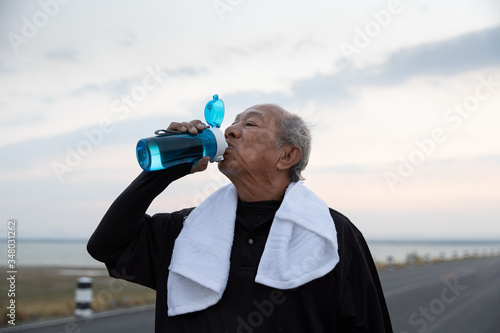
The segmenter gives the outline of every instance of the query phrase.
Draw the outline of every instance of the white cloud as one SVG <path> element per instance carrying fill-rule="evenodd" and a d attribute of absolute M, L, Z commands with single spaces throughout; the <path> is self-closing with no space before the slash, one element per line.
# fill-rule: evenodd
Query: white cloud
<path fill-rule="evenodd" d="M 371 234 L 384 234 L 379 231 L 394 228 L 393 236 L 408 230 L 425 235 L 432 229 L 433 217 L 440 218 L 446 226 L 433 230 L 446 236 L 452 221 L 464 222 L 463 212 L 482 214 L 484 234 L 499 234 L 495 224 L 497 193 L 485 185 L 498 183 L 495 158 L 500 156 L 497 134 L 499 91 L 486 100 L 454 129 L 442 119 L 446 110 L 473 93 L 479 78 L 498 73 L 498 45 L 487 41 L 498 37 L 498 2 L 485 0 L 473 4 L 465 1 L 400 1 L 402 8 L 351 64 L 347 62 L 339 47 L 342 42 L 353 42 L 356 27 L 362 28 L 390 4 L 384 0 L 358 3 L 311 1 L 243 2 L 221 20 L 210 1 L 190 2 L 125 2 L 69 1 L 15 53 L 7 37 L 0 40 L 0 123 L 0 151 L 2 155 L 0 185 L 10 190 L 2 198 L 2 213 L 19 219 L 32 236 L 47 236 L 47 230 L 59 230 L 62 234 L 87 235 L 102 216 L 105 208 L 140 171 L 134 156 L 135 142 L 172 121 L 201 118 L 204 105 L 214 93 L 220 94 L 228 107 L 224 127 L 247 106 L 260 102 L 277 102 L 293 110 L 305 110 L 321 123 L 315 127 L 315 144 L 307 183 L 333 206 L 344 212 Z M 444 127 L 449 138 L 392 194 L 383 177 L 384 172 L 398 168 L 398 155 L 407 156 L 417 147 L 414 141 L 426 138 L 437 127 Z M 194 175 L 176 183 L 151 206 L 151 211 L 167 211 L 190 205 L 224 181 L 207 173 Z M 104 118 L 114 126 L 70 174 L 60 184 L 51 166 L 52 161 L 65 162 L 68 152 L 87 139 L 83 131 L 96 131 Z M 0 12 L 0 34 L 5 37 L 9 32 L 22 33 L 23 18 L 31 19 L 41 8 L 39 2 L 6 1 Z M 134 93 L 139 93 L 149 69 L 158 66 L 165 75 L 163 81 L 127 111 L 113 112 L 113 104 Z M 424 229 L 418 226 L 419 219 L 428 221 Z M 79 228 L 66 224 L 72 218 Z M 401 224 L 400 219 L 409 216 L 408 223 Z M 214 164 L 210 172 L 218 174 Z M 466 230 L 455 233 L 466 235 Z"/>

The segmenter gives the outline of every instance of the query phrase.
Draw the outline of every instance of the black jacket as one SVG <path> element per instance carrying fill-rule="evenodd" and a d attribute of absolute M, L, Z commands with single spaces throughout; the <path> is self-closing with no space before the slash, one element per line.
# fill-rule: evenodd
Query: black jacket
<path fill-rule="evenodd" d="M 340 261 L 333 270 L 324 276 L 297 288 L 289 290 L 277 290 L 254 282 L 258 265 L 272 221 L 268 219 L 250 229 L 237 217 L 228 284 L 221 300 L 216 304 L 202 311 L 171 317 L 167 317 L 167 287 L 168 269 L 175 240 L 182 228 L 183 221 L 193 208 L 170 213 L 164 213 L 151 216 L 144 214 L 151 202 L 173 181 L 189 173 L 191 165 L 180 165 L 164 171 L 144 172 L 115 200 L 88 242 L 88 251 L 94 258 L 105 263 L 111 276 L 125 279 L 157 290 L 156 311 L 156 332 L 175 333 L 187 332 L 204 333 L 266 333 L 374 332 L 379 333 L 392 332 L 390 320 L 377 272 L 365 240 L 359 230 L 343 215 L 330 208 L 330 212 L 337 231 Z"/>

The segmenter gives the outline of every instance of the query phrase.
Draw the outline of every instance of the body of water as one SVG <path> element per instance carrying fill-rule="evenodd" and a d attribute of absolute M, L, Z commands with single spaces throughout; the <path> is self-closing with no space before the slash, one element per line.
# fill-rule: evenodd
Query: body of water
<path fill-rule="evenodd" d="M 409 254 L 416 254 L 422 257 L 427 255 L 431 258 L 440 258 L 440 256 L 450 259 L 456 256 L 460 258 L 466 255 L 471 256 L 475 255 L 480 256 L 495 254 L 500 254 L 500 240 L 496 241 L 453 241 L 447 240 L 437 241 L 407 241 L 373 240 L 368 242 L 372 255 L 376 261 L 386 262 L 388 257 L 392 256 L 394 261 L 399 262 L 404 262 Z M 104 267 L 103 264 L 95 260 L 86 252 L 86 240 L 65 241 L 43 240 L 18 240 L 16 246 L 16 267 L 21 268 L 24 266 L 49 266 L 72 267 Z M 1 246 L 5 259 L 0 262 L 0 266 L 7 266 L 7 243 L 2 241 Z"/>

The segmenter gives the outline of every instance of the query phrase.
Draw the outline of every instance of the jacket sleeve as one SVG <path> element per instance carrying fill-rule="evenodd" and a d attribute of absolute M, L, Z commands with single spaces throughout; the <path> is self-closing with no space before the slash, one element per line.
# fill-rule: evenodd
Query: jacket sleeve
<path fill-rule="evenodd" d="M 390 318 L 378 273 L 367 244 L 361 232 L 344 215 L 332 210 L 332 216 L 335 221 L 339 243 L 340 269 L 341 288 L 342 292 L 338 316 L 343 332 L 355 333 L 368 332 L 391 333 L 393 332 Z"/>
<path fill-rule="evenodd" d="M 158 264 L 163 261 L 168 253 L 169 244 L 173 244 L 181 229 L 184 217 L 189 213 L 189 209 L 171 213 L 156 214 L 152 216 L 147 215 L 146 212 L 152 201 L 172 182 L 188 174 L 193 164 L 182 164 L 165 170 L 141 173 L 112 204 L 88 241 L 87 250 L 94 259 L 105 263 L 111 276 L 124 279 L 150 287 L 155 288 L 156 284 L 155 277 Z"/>

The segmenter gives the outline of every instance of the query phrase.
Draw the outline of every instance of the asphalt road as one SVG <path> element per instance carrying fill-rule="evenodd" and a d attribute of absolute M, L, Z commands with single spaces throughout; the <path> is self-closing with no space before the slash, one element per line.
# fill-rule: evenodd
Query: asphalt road
<path fill-rule="evenodd" d="M 415 332 L 436 333 L 500 333 L 500 257 L 495 257 L 443 263 L 427 266 L 380 272 L 380 276 L 391 316 L 393 327 L 395 333 L 411 333 Z"/>
<path fill-rule="evenodd" d="M 95 314 L 93 318 L 88 320 L 77 320 L 73 318 L 67 318 L 39 324 L 33 324 L 23 325 L 13 328 L 6 329 L 5 332 L 51 333 L 154 333 L 154 307 L 148 305 L 147 307 L 114 311 L 105 313 Z M 4 332 L 1 328 L 0 332 Z"/>
<path fill-rule="evenodd" d="M 395 333 L 452 333 L 500 333 L 500 257 L 490 258 L 474 259 L 380 272 L 380 276 L 391 316 Z M 154 310 L 150 307 L 98 314 L 91 320 L 77 320 L 69 318 L 40 325 L 27 325 L 1 331 L 9 332 L 48 333 L 98 333 L 103 332 L 138 333 L 154 333 Z"/>

